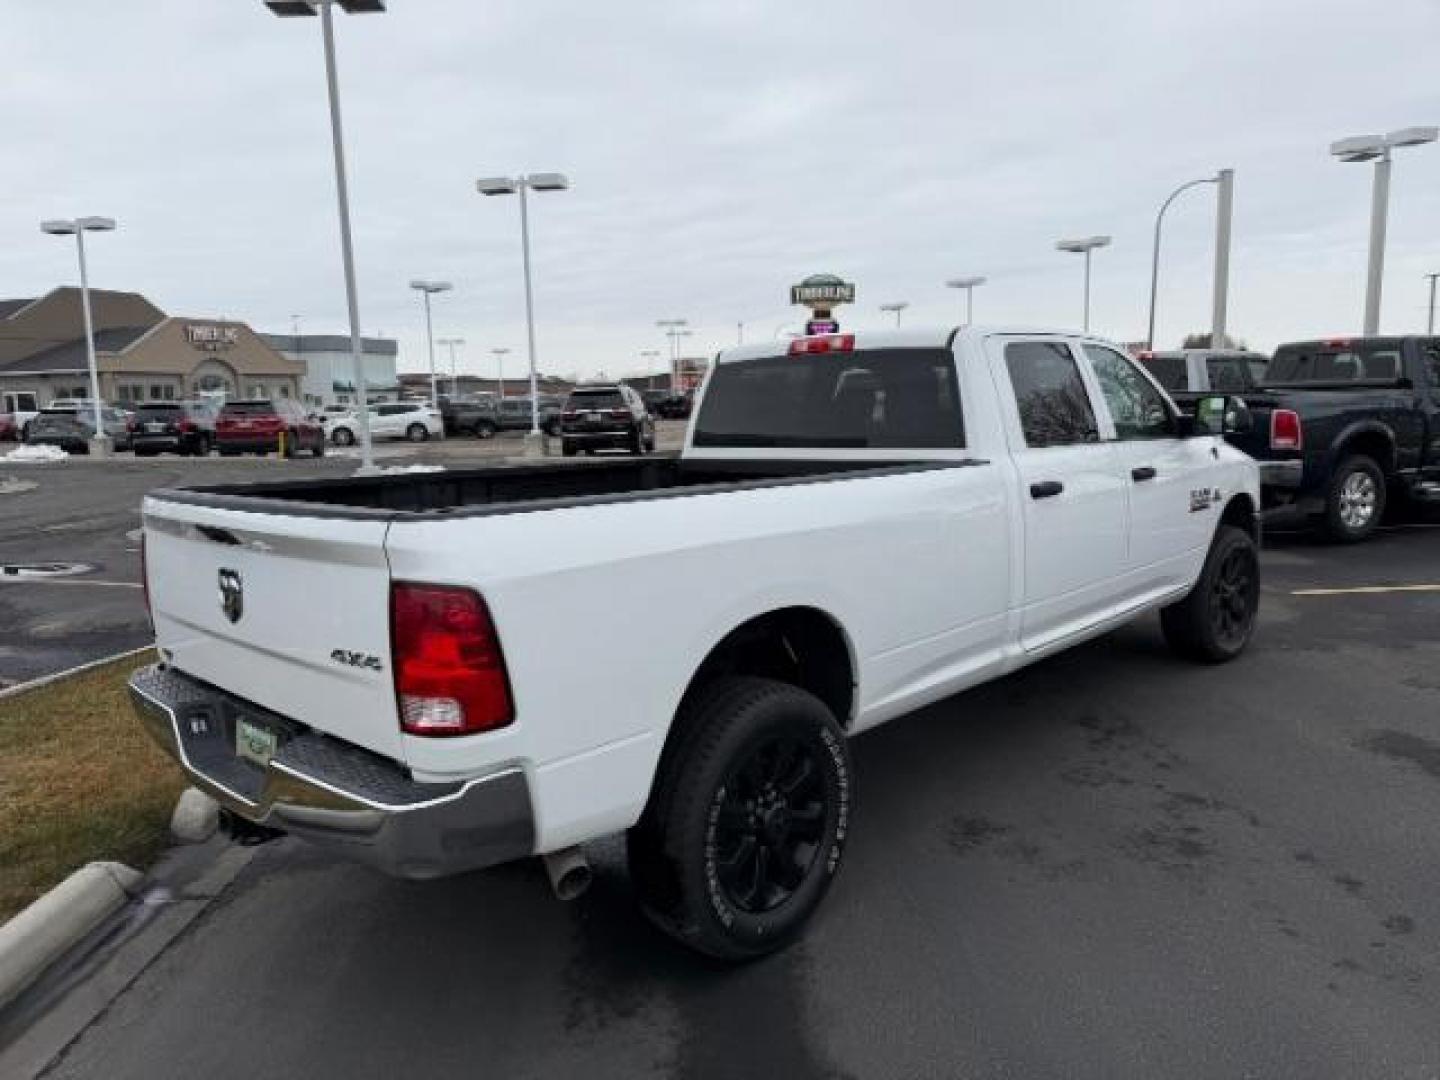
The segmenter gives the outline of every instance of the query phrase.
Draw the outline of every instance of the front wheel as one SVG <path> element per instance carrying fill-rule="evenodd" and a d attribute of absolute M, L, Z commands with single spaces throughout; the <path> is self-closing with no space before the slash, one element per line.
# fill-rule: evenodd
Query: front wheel
<path fill-rule="evenodd" d="M 413 423 L 407 429 L 406 434 L 409 441 L 418 443 L 426 441 L 429 437 L 429 431 L 424 425 L 417 423 Z"/>
<path fill-rule="evenodd" d="M 1337 543 L 1355 543 L 1367 539 L 1379 524 L 1383 516 L 1386 500 L 1386 482 L 1383 472 L 1373 459 L 1364 455 L 1354 455 L 1343 460 L 1335 470 L 1327 494 L 1323 523 L 1326 535 Z"/>
<path fill-rule="evenodd" d="M 665 931 L 700 953 L 730 961 L 753 959 L 781 948 L 797 936 L 822 901 L 840 865 L 850 825 L 853 784 L 845 737 L 832 713 L 817 697 L 791 684 L 753 677 L 726 677 L 703 690 L 678 722 L 683 739 L 665 759 L 649 806 L 627 840 L 633 880 L 647 914 Z"/>
<path fill-rule="evenodd" d="M 347 447 L 352 446 L 355 442 L 355 435 L 350 429 L 343 427 L 338 427 L 333 432 L 331 438 L 335 445 L 342 447 Z"/>
<path fill-rule="evenodd" d="M 638 456 L 643 456 L 646 452 L 646 444 L 642 430 L 637 426 L 630 437 L 630 454 Z"/>
<path fill-rule="evenodd" d="M 484 440 L 492 439 L 496 434 L 496 429 L 495 425 L 489 422 L 479 422 L 474 429 L 474 434 L 477 439 Z"/>
<path fill-rule="evenodd" d="M 1187 658 L 1212 663 L 1224 662 L 1235 658 L 1245 649 L 1253 633 L 1260 592 L 1260 571 L 1257 547 L 1250 534 L 1234 526 L 1222 525 L 1218 530 L 1196 584 L 1187 596 L 1161 611 L 1162 630 L 1168 643 L 1176 653 Z"/>

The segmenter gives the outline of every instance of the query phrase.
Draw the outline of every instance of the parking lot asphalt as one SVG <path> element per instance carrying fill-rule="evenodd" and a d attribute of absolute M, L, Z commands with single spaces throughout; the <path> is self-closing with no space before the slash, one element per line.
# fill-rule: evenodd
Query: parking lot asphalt
<path fill-rule="evenodd" d="M 104 463 L 79 457 L 53 464 L 7 463 L 2 456 L 13 444 L 0 443 L 0 483 L 10 477 L 36 483 L 33 489 L 0 494 L 0 564 L 66 561 L 87 564 L 91 571 L 72 577 L 31 580 L 8 579 L 0 568 L 0 688 L 146 645 L 152 637 L 141 593 L 138 534 L 141 501 L 146 492 L 158 487 L 284 479 L 290 477 L 347 475 L 358 466 L 358 450 L 336 451 L 322 460 L 265 458 L 193 459 L 165 456 L 140 460 L 124 454 Z M 376 445 L 378 465 L 438 464 L 453 467 L 494 464 L 522 452 L 519 437 L 508 435 L 485 441 L 461 438 L 417 445 L 391 442 Z M 675 450 L 683 439 L 684 423 L 657 424 L 659 448 Z"/>
<path fill-rule="evenodd" d="M 1361 548 L 1326 547 L 1300 535 L 1267 539 L 1263 609 L 1253 648 L 1226 667 L 1192 666 L 1169 655 L 1153 618 L 858 738 L 854 746 L 859 807 L 845 868 L 806 939 L 785 953 L 737 970 L 702 963 L 654 933 L 634 909 L 619 843 L 592 845 L 597 884 L 568 906 L 552 900 L 534 863 L 425 884 L 395 882 L 286 840 L 262 847 L 232 887 L 53 1063 L 46 1076 L 88 1078 L 308 1076 L 719 1077 L 1435 1077 L 1440 1060 L 1440 591 L 1333 591 L 1440 584 L 1440 528 L 1390 528 Z"/>

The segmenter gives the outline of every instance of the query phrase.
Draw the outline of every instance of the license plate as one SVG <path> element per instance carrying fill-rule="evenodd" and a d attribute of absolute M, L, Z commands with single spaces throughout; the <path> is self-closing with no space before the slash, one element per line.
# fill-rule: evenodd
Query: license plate
<path fill-rule="evenodd" d="M 167 426 L 163 423 L 146 423 L 145 430 L 150 433 L 163 433 Z"/>
<path fill-rule="evenodd" d="M 278 749 L 278 737 L 276 733 L 243 718 L 238 718 L 236 728 L 236 749 L 239 756 L 263 766 L 267 765 Z"/>

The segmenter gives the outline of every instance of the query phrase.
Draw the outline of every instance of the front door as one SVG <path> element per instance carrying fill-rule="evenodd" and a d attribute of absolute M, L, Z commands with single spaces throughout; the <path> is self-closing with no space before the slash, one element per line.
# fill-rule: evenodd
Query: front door
<path fill-rule="evenodd" d="M 1092 370 L 1113 430 L 1117 478 L 1128 490 L 1130 516 L 1125 593 L 1137 603 L 1170 592 L 1193 579 L 1203 561 L 1217 519 L 1231 492 L 1216 495 L 1209 482 L 1216 459 L 1214 438 L 1179 438 L 1176 417 L 1159 389 L 1134 362 L 1110 346 L 1087 342 L 1081 349 Z"/>
<path fill-rule="evenodd" d="M 1018 475 L 1024 538 L 1021 639 L 1026 650 L 1038 650 L 1064 639 L 1103 619 L 1114 606 L 1116 586 L 1125 569 L 1127 521 L 1126 487 L 1117 476 L 1112 445 L 1104 441 L 1091 394 L 1071 345 L 1064 338 L 990 338 L 991 370 L 1005 407 L 1007 439 Z"/>

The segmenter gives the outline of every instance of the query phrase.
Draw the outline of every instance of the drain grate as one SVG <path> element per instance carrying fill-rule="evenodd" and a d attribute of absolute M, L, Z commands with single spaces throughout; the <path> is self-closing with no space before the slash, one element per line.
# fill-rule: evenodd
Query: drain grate
<path fill-rule="evenodd" d="M 9 579 L 31 580 L 74 576 L 91 572 L 96 568 L 92 565 L 78 562 L 37 562 L 35 563 L 8 563 L 0 564 L 0 580 Z"/>

